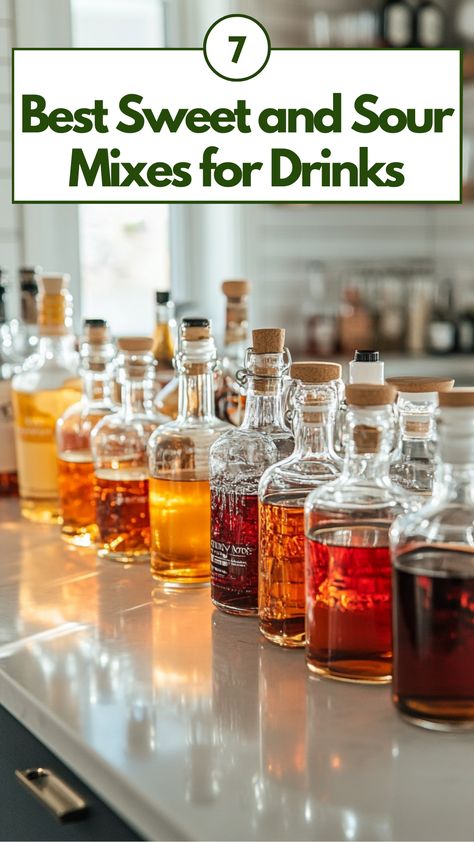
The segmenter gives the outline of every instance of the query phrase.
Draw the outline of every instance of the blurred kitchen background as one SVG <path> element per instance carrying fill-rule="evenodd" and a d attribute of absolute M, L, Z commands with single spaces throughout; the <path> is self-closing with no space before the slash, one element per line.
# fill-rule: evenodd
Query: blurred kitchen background
<path fill-rule="evenodd" d="M 452 374 L 460 384 L 474 381 L 474 0 L 233 0 L 0 0 L 0 268 L 10 277 L 4 301 L 8 317 L 16 316 L 19 306 L 16 282 L 19 266 L 34 265 L 71 274 L 77 325 L 82 317 L 107 317 L 115 334 L 150 333 L 154 322 L 154 290 L 169 290 L 186 313 L 212 316 L 218 334 L 223 331 L 224 300 L 217 291 L 223 278 L 245 277 L 252 280 L 251 321 L 254 326 L 284 325 L 293 356 L 348 357 L 355 347 L 379 347 L 387 361 L 387 373 Z M 393 3 L 406 22 L 419 17 L 418 42 L 421 46 L 464 46 L 465 52 L 464 155 L 464 202 L 463 206 L 409 205 L 80 205 L 11 205 L 10 47 L 14 46 L 149 47 L 158 46 L 199 46 L 210 23 L 226 13 L 243 12 L 256 16 L 267 28 L 274 46 L 299 47 L 322 46 L 380 46 L 400 37 L 400 19 L 392 34 L 382 23 Z M 167 80 L 156 80 L 156 105 L 160 103 L 160 88 Z"/>

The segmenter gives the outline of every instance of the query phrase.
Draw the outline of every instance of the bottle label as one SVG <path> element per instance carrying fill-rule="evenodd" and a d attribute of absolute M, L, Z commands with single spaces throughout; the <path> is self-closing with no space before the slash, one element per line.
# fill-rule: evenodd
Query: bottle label
<path fill-rule="evenodd" d="M 12 473 L 16 471 L 16 461 L 13 416 L 13 409 L 11 399 L 11 383 L 7 380 L 0 382 L 0 473 Z"/>
<path fill-rule="evenodd" d="M 218 580 L 222 583 L 230 583 L 236 579 L 240 579 L 247 574 L 248 569 L 256 569 L 258 558 L 258 550 L 257 546 L 244 545 L 214 540 L 211 540 L 211 567 L 214 580 Z"/>
<path fill-rule="evenodd" d="M 38 499 L 50 499 L 58 497 L 57 455 L 55 437 L 55 424 L 57 419 L 78 394 L 69 389 L 63 400 L 62 392 L 21 393 L 13 390 L 13 402 L 15 414 L 15 434 L 20 496 Z"/>
<path fill-rule="evenodd" d="M 388 8 L 386 12 L 386 39 L 391 46 L 398 47 L 402 47 L 408 45 L 411 39 L 411 17 L 410 10 L 404 4 L 400 3 Z"/>

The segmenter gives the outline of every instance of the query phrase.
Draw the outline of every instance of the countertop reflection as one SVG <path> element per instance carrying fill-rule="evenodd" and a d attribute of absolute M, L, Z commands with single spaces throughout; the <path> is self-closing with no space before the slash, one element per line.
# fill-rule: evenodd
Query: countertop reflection
<path fill-rule="evenodd" d="M 213 610 L 207 588 L 168 593 L 156 586 L 145 567 L 126 567 L 98 560 L 92 551 L 72 549 L 59 540 L 57 529 L 20 522 L 15 502 L 1 501 L 0 506 L 0 542 L 3 574 L 0 589 L 0 700 L 143 835 L 155 839 L 333 839 L 338 840 L 473 839 L 472 781 L 474 774 L 474 736 L 427 733 L 401 722 L 392 709 L 387 688 L 354 686 L 307 677 L 303 652 L 281 650 L 259 637 L 256 620 L 225 616 Z"/>

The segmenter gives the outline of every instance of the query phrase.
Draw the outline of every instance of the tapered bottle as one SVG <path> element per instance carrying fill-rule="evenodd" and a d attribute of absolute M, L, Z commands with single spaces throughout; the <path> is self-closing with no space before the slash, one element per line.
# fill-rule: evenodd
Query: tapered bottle
<path fill-rule="evenodd" d="M 470 389 L 454 389 L 439 394 L 439 443 L 441 459 L 432 498 L 416 512 L 398 518 L 391 528 L 390 537 L 394 575 L 393 635 L 394 640 L 393 700 L 400 713 L 412 723 L 436 730 L 474 729 L 474 557 L 473 532 L 474 494 L 474 391 Z"/>
<path fill-rule="evenodd" d="M 41 280 L 41 290 L 38 307 L 39 337 L 38 353 L 28 357 L 21 372 L 13 378 L 12 386 L 21 511 L 24 517 L 37 522 L 50 523 L 60 522 L 60 513 L 55 428 L 58 419 L 70 405 L 77 401 L 83 390 L 77 372 L 77 356 L 74 350 L 74 338 L 72 334 L 72 299 L 68 289 L 69 276 L 60 274 L 45 274 Z"/>
<path fill-rule="evenodd" d="M 211 515 L 211 597 L 214 604 L 227 613 L 251 615 L 258 613 L 258 484 L 265 469 L 275 462 L 288 456 L 293 449 L 293 435 L 285 423 L 282 401 L 284 379 L 288 373 L 291 360 L 289 352 L 284 346 L 285 330 L 271 329 L 253 330 L 253 346 L 248 349 L 240 380 L 248 387 L 244 419 L 240 428 L 227 431 L 215 441 L 210 451 Z"/>
<path fill-rule="evenodd" d="M 392 377 L 387 379 L 398 391 L 397 405 L 398 423 L 400 433 L 398 446 L 393 454 L 390 471 L 392 481 L 404 488 L 408 492 L 419 497 L 421 502 L 431 495 L 437 463 L 437 443 L 435 415 L 438 405 L 438 396 L 440 392 L 451 391 L 455 381 L 447 378 L 409 377 Z"/>
<path fill-rule="evenodd" d="M 224 344 L 221 367 L 217 380 L 216 393 L 216 415 L 238 427 L 242 420 L 245 406 L 245 400 L 241 385 L 238 381 L 237 374 L 244 364 L 246 349 L 249 343 L 248 297 L 252 286 L 248 280 L 227 280 L 222 283 L 222 291 L 226 299 L 226 318 Z"/>
<path fill-rule="evenodd" d="M 153 346 L 152 350 L 157 366 L 156 380 L 159 388 L 164 387 L 174 376 L 173 360 L 175 355 L 176 333 L 175 305 L 171 298 L 170 293 L 166 291 L 156 291 L 156 319 L 153 337 Z M 177 401 L 176 409 L 173 413 L 174 418 L 177 413 Z"/>
<path fill-rule="evenodd" d="M 84 394 L 80 401 L 68 408 L 57 422 L 56 432 L 60 505 L 62 522 L 61 535 L 64 540 L 79 546 L 88 546 L 97 539 L 97 530 L 95 512 L 95 487 L 94 468 L 90 442 L 91 432 L 101 419 L 118 408 L 112 404 L 110 393 L 115 348 L 112 342 L 107 322 L 101 319 L 85 319 L 83 327 L 83 333 L 80 345 L 80 370 Z"/>
<path fill-rule="evenodd" d="M 216 363 L 216 348 L 209 319 L 183 319 L 181 324 L 178 353 L 175 362 L 179 378 L 179 413 L 177 419 L 164 425 L 151 436 L 148 448 L 148 459 L 150 479 L 151 561 L 152 575 L 169 586 L 195 585 L 210 582 L 210 509 L 209 454 L 210 446 L 229 425 L 215 418 L 213 380 Z"/>
<path fill-rule="evenodd" d="M 335 678 L 372 683 L 389 681 L 391 676 L 392 641 L 391 628 L 391 570 L 388 537 L 389 528 L 396 516 L 415 505 L 404 490 L 389 479 L 390 449 L 393 436 L 393 417 L 392 406 L 396 393 L 392 385 L 354 384 L 346 387 L 346 398 L 349 408 L 346 427 L 346 452 L 342 474 L 338 479 L 312 492 L 307 499 L 305 509 L 306 559 L 306 635 L 307 661 L 310 672 Z"/>
<path fill-rule="evenodd" d="M 340 366 L 335 363 L 308 362 L 291 365 L 291 376 L 295 382 L 290 393 L 293 416 L 295 447 L 292 455 L 267 469 L 263 475 L 259 485 L 259 606 L 260 630 L 265 637 L 273 642 L 286 647 L 303 647 L 305 640 L 304 524 L 304 506 L 307 495 L 315 488 L 325 484 L 339 475 L 341 463 L 333 448 L 333 430 L 338 399 L 337 395 Z"/>
<path fill-rule="evenodd" d="M 152 353 L 152 339 L 145 337 L 124 337 L 118 339 L 118 366 L 122 397 L 122 406 L 118 412 L 104 417 L 92 431 L 90 439 L 94 465 L 95 485 L 95 505 L 98 552 L 101 557 L 124 563 L 140 563 L 150 561 L 149 487 L 146 449 L 151 433 L 166 420 L 153 409 L 154 380 L 154 359 Z"/>

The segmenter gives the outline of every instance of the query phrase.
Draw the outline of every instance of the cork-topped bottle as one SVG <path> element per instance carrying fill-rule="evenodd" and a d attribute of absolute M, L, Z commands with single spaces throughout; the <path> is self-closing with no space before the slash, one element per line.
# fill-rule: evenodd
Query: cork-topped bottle
<path fill-rule="evenodd" d="M 171 587 L 209 582 L 210 572 L 210 515 L 209 450 L 211 445 L 229 426 L 215 417 L 213 381 L 217 355 L 210 322 L 207 318 L 191 318 L 182 320 L 176 362 L 179 379 L 179 413 L 177 419 L 162 426 L 151 436 L 148 449 L 148 461 L 150 477 L 151 559 L 152 575 Z"/>
<path fill-rule="evenodd" d="M 228 421 L 237 426 L 242 422 L 245 404 L 242 387 L 237 378 L 237 372 L 244 366 L 246 350 L 249 344 L 248 298 L 251 288 L 250 281 L 243 279 L 223 281 L 221 289 L 226 299 L 226 314 L 224 342 L 222 358 L 216 391 L 216 414 L 223 420 Z"/>
<path fill-rule="evenodd" d="M 105 416 L 92 431 L 90 438 L 94 464 L 96 521 L 98 533 L 97 541 L 99 556 L 123 563 L 137 563 L 149 561 L 150 552 L 149 489 L 146 449 L 151 434 L 165 419 L 153 410 L 154 378 L 154 360 L 152 352 L 152 339 L 147 337 L 122 337 L 117 340 L 119 352 L 117 361 L 122 397 L 122 408 L 113 414 Z"/>
<path fill-rule="evenodd" d="M 391 569 L 388 536 L 389 529 L 396 516 L 413 507 L 413 502 L 404 490 L 389 479 L 390 449 L 393 436 L 393 403 L 397 393 L 392 385 L 353 384 L 346 387 L 346 398 L 348 406 L 346 429 L 346 452 L 341 477 L 310 493 L 305 506 L 306 561 L 306 629 L 307 661 L 310 671 L 335 678 L 366 682 L 385 682 L 390 680 L 392 648 L 391 619 Z"/>
<path fill-rule="evenodd" d="M 110 329 L 104 319 L 85 319 L 79 350 L 81 376 L 83 385 L 83 395 L 80 401 L 70 406 L 57 422 L 56 429 L 59 487 L 62 525 L 60 534 L 64 540 L 79 546 L 89 546 L 97 537 L 94 494 L 95 485 L 93 459 L 90 444 L 90 434 L 102 418 L 117 409 L 112 403 L 110 393 L 115 348 L 111 340 Z"/>
<path fill-rule="evenodd" d="M 80 398 L 82 387 L 77 372 L 77 356 L 74 351 L 74 339 L 72 335 L 72 299 L 68 290 L 69 276 L 49 273 L 42 276 L 38 308 L 39 340 L 38 352 L 27 360 L 22 371 L 14 377 L 12 384 L 17 460 L 22 514 L 30 520 L 47 523 L 59 522 L 60 512 L 55 431 L 56 422 L 66 409 Z"/>
<path fill-rule="evenodd" d="M 333 448 L 333 434 L 335 415 L 338 403 L 338 381 L 342 369 L 337 363 L 304 362 L 291 365 L 291 376 L 294 381 L 289 393 L 290 405 L 292 409 L 295 444 L 293 454 L 265 470 L 259 485 L 259 607 L 260 629 L 263 635 L 273 642 L 286 647 L 304 647 L 305 599 L 304 576 L 304 504 L 307 496 L 313 489 L 329 482 L 339 475 L 341 463 Z"/>
<path fill-rule="evenodd" d="M 253 331 L 253 345 L 247 351 L 243 369 L 240 376 L 247 389 L 247 397 L 243 422 L 239 429 L 231 429 L 216 440 L 210 450 L 211 513 L 211 595 L 213 603 L 224 612 L 240 614 L 256 614 L 258 610 L 258 484 L 265 469 L 275 462 L 289 455 L 293 448 L 293 436 L 285 421 L 282 403 L 283 386 L 291 361 L 290 353 L 284 346 L 285 330 L 268 328 Z"/>
<path fill-rule="evenodd" d="M 413 723 L 437 730 L 474 729 L 474 550 L 472 537 L 474 504 L 474 389 L 455 389 L 439 393 L 438 427 L 440 460 L 432 497 L 417 511 L 398 518 L 389 532 L 394 572 L 394 646 L 393 699 L 400 713 Z"/>
<path fill-rule="evenodd" d="M 157 365 L 156 378 L 158 388 L 165 386 L 174 376 L 173 360 L 175 351 L 176 333 L 175 304 L 168 291 L 157 291 L 155 295 L 156 301 L 156 318 L 153 336 L 153 346 L 152 351 Z"/>
<path fill-rule="evenodd" d="M 390 474 L 392 481 L 418 497 L 422 501 L 431 495 L 437 462 L 437 440 L 435 414 L 438 407 L 438 396 L 440 392 L 451 391 L 455 380 L 443 378 L 413 377 L 390 377 L 387 382 L 391 383 L 398 391 L 397 405 L 400 435 L 398 446 L 393 454 Z"/>

